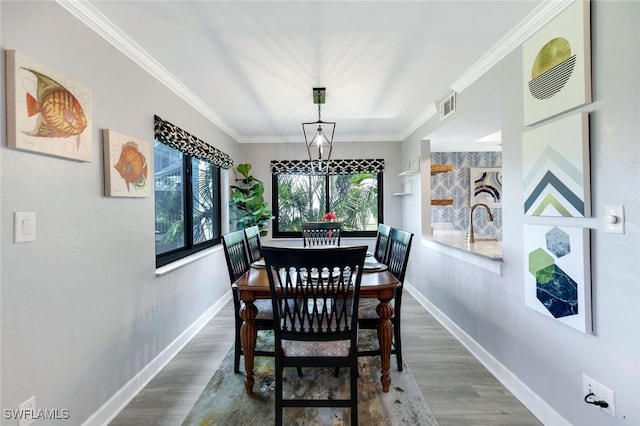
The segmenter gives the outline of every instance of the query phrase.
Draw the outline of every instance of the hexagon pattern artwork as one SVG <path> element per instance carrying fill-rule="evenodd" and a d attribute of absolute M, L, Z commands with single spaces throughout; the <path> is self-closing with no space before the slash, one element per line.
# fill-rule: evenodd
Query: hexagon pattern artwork
<path fill-rule="evenodd" d="M 548 232 L 547 232 L 545 236 L 547 248 L 549 250 L 558 258 L 567 255 L 570 251 L 570 240 L 569 235 L 557 227 L 555 227 Z"/>
<path fill-rule="evenodd" d="M 556 264 L 556 260 L 571 253 L 570 236 L 558 227 L 554 227 L 544 234 L 546 249 L 539 247 L 528 253 L 528 270 L 535 277 L 536 289 L 536 297 L 554 318 L 559 318 L 579 314 L 578 293 L 578 284 Z"/>
<path fill-rule="evenodd" d="M 523 230 L 524 292 L 526 306 L 548 318 L 555 323 L 560 323 L 586 333 L 592 333 L 591 281 L 590 272 L 590 228 L 549 224 L 524 224 Z"/>

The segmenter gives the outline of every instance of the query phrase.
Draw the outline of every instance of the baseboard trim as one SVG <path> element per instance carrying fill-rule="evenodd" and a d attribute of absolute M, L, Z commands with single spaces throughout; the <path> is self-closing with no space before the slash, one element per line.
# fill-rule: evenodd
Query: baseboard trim
<path fill-rule="evenodd" d="M 414 287 L 405 281 L 404 287 L 441 325 L 445 328 L 499 381 L 524 405 L 544 424 L 563 426 L 572 425 L 507 368 L 440 310 L 427 299 Z"/>
<path fill-rule="evenodd" d="M 229 290 L 221 299 L 207 310 L 147 365 L 131 379 L 81 425 L 85 426 L 106 425 L 113 420 L 122 409 L 156 376 L 205 325 L 224 307 L 231 298 L 231 291 Z"/>

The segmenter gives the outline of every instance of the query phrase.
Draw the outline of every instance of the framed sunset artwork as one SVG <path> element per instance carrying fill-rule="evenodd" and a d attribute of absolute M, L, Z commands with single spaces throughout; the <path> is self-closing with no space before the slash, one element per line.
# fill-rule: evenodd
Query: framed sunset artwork
<path fill-rule="evenodd" d="M 528 126 L 584 104 L 591 102 L 590 4 L 588 0 L 576 0 L 526 41 L 522 45 L 523 66 L 524 124 Z"/>
<path fill-rule="evenodd" d="M 90 90 L 71 77 L 48 68 L 14 50 L 5 50 L 7 86 L 7 147 L 48 155 L 81 161 L 92 161 L 92 132 L 91 119 L 92 95 Z"/>

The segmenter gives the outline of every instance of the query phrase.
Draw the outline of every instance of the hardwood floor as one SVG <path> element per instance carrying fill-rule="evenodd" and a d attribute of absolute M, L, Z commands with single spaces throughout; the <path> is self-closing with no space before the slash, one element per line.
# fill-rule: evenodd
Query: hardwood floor
<path fill-rule="evenodd" d="M 403 329 L 404 357 L 434 415 L 441 426 L 502 425 L 542 425 L 539 421 L 514 397 L 445 329 L 406 291 L 403 300 Z M 118 415 L 109 425 L 115 426 L 144 425 L 180 425 L 233 343 L 233 305 L 230 301 L 201 331 Z M 392 359 L 392 369 L 396 361 Z"/>

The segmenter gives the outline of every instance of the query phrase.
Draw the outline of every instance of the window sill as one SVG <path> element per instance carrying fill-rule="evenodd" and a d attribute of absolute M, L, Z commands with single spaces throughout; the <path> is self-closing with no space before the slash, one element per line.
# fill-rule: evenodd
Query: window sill
<path fill-rule="evenodd" d="M 173 271 L 192 263 L 202 258 L 218 252 L 222 250 L 222 245 L 220 244 L 198 252 L 184 258 L 180 259 L 162 267 L 156 268 L 155 273 L 156 277 L 162 276 Z"/>

